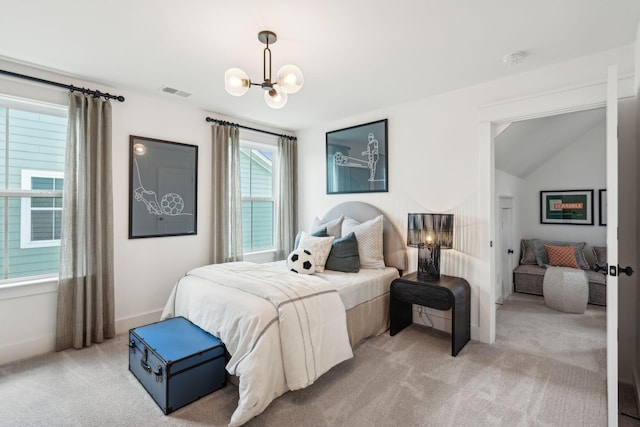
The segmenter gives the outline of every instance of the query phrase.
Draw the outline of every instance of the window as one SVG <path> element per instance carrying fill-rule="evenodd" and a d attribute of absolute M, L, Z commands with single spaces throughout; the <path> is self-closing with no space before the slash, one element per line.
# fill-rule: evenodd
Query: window
<path fill-rule="evenodd" d="M 277 146 L 241 140 L 240 145 L 240 158 L 243 238 L 243 249 L 245 253 L 275 250 L 275 177 L 277 153 Z"/>
<path fill-rule="evenodd" d="M 62 192 L 67 124 L 67 112 L 64 106 L 34 102 L 6 96 L 0 96 L 0 282 L 36 276 L 57 274 L 59 266 L 59 253 L 62 207 Z"/>
<path fill-rule="evenodd" d="M 36 195 L 35 191 L 39 191 L 41 196 L 58 196 L 56 197 L 23 197 L 21 204 L 21 248 L 60 246 L 62 208 L 63 172 L 43 171 L 24 170 L 22 172 L 22 190 L 33 190 L 32 196 Z"/>

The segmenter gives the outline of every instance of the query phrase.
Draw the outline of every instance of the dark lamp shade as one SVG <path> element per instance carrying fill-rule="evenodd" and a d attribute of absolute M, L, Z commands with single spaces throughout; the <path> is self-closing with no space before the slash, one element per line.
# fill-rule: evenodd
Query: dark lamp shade
<path fill-rule="evenodd" d="M 408 213 L 407 246 L 418 247 L 425 245 L 431 245 L 446 249 L 452 248 L 453 244 L 453 214 L 410 213 Z"/>

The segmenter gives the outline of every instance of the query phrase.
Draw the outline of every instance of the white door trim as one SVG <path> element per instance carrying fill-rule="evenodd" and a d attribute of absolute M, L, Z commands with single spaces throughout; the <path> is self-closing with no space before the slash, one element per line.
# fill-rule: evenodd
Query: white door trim
<path fill-rule="evenodd" d="M 610 266 L 618 266 L 618 130 L 618 101 L 617 74 L 617 66 L 611 65 L 608 70 L 606 134 L 606 174 L 607 196 L 607 260 Z M 608 415 L 608 427 L 617 427 L 619 414 L 618 405 L 618 276 L 608 274 L 607 279 L 606 293 L 607 309 L 607 391 Z"/>

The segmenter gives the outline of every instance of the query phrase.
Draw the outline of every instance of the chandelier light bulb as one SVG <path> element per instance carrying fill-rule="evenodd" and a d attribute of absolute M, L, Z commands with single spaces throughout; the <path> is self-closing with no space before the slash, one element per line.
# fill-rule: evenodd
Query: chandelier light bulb
<path fill-rule="evenodd" d="M 225 88 L 228 93 L 234 96 L 241 96 L 245 94 L 248 90 L 250 86 L 250 81 L 248 75 L 242 70 L 238 68 L 229 68 L 225 73 Z"/>
<path fill-rule="evenodd" d="M 288 64 L 284 66 L 278 71 L 276 80 L 279 87 L 281 91 L 286 93 L 291 94 L 298 92 L 302 88 L 304 81 L 303 76 L 301 70 L 297 66 Z"/>
<path fill-rule="evenodd" d="M 287 98 L 287 93 L 283 92 L 279 89 L 277 85 L 274 85 L 272 89 L 264 92 L 264 96 L 266 104 L 270 107 L 274 109 L 279 109 L 283 107 L 287 102 L 288 96 Z"/>

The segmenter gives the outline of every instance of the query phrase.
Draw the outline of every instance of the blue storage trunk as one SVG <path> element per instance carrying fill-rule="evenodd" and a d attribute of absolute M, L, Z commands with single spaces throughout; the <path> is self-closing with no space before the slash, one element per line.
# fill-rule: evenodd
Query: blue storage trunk
<path fill-rule="evenodd" d="M 220 340 L 192 323 L 183 317 L 177 317 L 129 330 L 129 369 L 136 377 L 160 407 L 166 415 L 226 385 L 225 366 L 225 350 Z"/>

